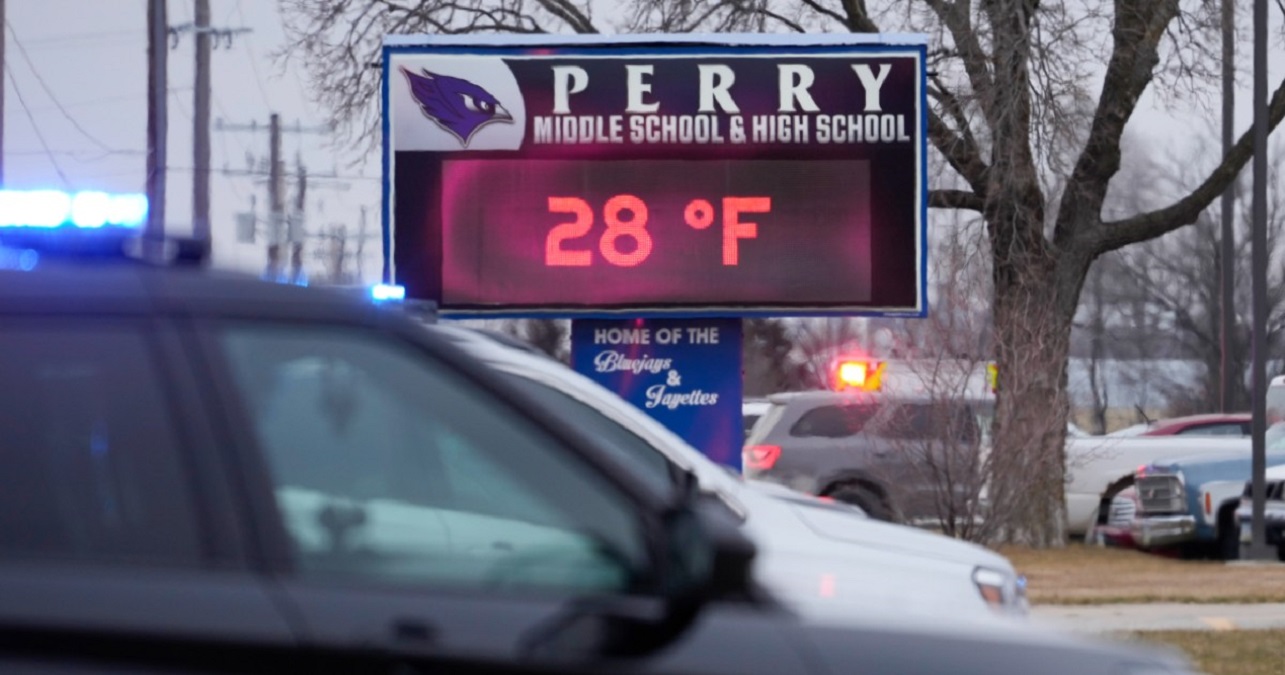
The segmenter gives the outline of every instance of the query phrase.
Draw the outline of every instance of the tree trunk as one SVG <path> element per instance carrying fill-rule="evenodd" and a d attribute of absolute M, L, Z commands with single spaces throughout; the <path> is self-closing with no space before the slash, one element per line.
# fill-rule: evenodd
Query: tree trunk
<path fill-rule="evenodd" d="M 1019 269 L 1019 274 L 996 274 L 994 315 L 999 373 L 998 402 L 994 427 L 990 482 L 990 517 L 998 519 L 996 531 L 1002 541 L 1044 548 L 1064 545 L 1066 533 L 1064 490 L 1066 433 L 1069 407 L 1066 385 L 1071 326 L 1079 290 L 1074 273 L 1069 274 L 1047 251 L 1036 251 L 1008 270 Z"/>

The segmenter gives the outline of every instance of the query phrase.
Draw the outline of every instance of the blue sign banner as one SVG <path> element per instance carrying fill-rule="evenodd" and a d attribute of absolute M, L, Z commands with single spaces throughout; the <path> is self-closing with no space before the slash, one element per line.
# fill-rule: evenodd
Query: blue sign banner
<path fill-rule="evenodd" d="M 573 320 L 571 335 L 573 368 L 622 396 L 665 425 L 716 462 L 740 470 L 743 436 L 742 407 L 742 351 L 741 320 L 736 318 L 681 319 Z"/>

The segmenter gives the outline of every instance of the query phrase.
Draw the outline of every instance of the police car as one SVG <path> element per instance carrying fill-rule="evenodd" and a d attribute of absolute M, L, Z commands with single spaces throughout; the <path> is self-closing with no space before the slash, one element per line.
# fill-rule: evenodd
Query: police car
<path fill-rule="evenodd" d="M 837 627 L 812 626 L 784 610 L 749 577 L 755 550 L 725 514 L 686 489 L 666 495 L 637 480 L 590 435 L 396 309 L 345 294 L 204 271 L 198 264 L 203 247 L 168 246 L 170 260 L 124 260 L 121 253 L 134 239 L 144 208 L 110 195 L 0 194 L 0 453 L 0 671 L 9 672 L 601 672 L 608 671 L 718 673 L 846 672 L 857 666 L 896 673 L 1080 672 L 1189 672 L 1172 655 L 1029 630 L 1003 632 L 976 622 L 902 621 L 893 607 Z"/>

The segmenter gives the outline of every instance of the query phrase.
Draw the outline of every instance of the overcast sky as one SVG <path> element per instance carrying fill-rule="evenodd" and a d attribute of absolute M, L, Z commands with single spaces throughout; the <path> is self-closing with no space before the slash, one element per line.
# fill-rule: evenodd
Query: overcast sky
<path fill-rule="evenodd" d="M 10 0 L 7 4 L 8 32 L 5 125 L 5 180 L 12 189 L 46 187 L 136 192 L 144 190 L 147 115 L 146 0 Z M 279 113 L 285 126 L 319 127 L 323 120 L 309 100 L 304 77 L 296 67 L 285 71 L 269 55 L 285 40 L 276 3 L 265 0 L 211 0 L 212 22 L 218 28 L 248 27 L 252 32 L 236 36 L 231 47 L 212 51 L 212 118 L 238 124 L 259 123 L 260 132 L 211 130 L 212 194 L 211 216 L 217 265 L 259 272 L 265 260 L 264 246 L 235 244 L 235 213 L 249 210 L 251 195 L 257 195 L 259 214 L 266 213 L 266 184 L 252 177 L 222 175 L 222 169 L 245 170 L 247 153 L 265 159 L 268 151 L 267 123 L 271 112 Z M 363 269 L 367 281 L 376 281 L 379 271 L 379 163 L 375 156 L 364 167 L 350 168 L 351 155 L 339 155 L 326 135 L 284 133 L 283 152 L 292 176 L 297 155 L 311 174 L 341 174 L 345 180 L 311 180 L 308 187 L 308 224 L 311 229 L 343 221 L 356 230 L 363 206 L 368 207 L 368 253 Z M 169 104 L 167 222 L 174 232 L 191 232 L 194 41 L 189 33 L 169 53 Z M 170 0 L 169 23 L 176 26 L 193 21 L 191 0 Z M 30 119 L 53 155 L 46 153 Z M 293 199 L 293 178 L 287 183 Z"/>
<path fill-rule="evenodd" d="M 7 4 L 8 32 L 5 88 L 5 177 L 8 187 L 91 189 L 135 192 L 144 189 L 147 109 L 146 0 L 10 0 Z M 213 51 L 213 118 L 243 125 L 256 120 L 264 130 L 257 132 L 212 131 L 212 214 L 216 265 L 258 272 L 263 268 L 264 246 L 234 244 L 235 213 L 249 210 L 251 195 L 257 195 L 259 213 L 266 211 L 266 187 L 254 178 L 222 175 L 222 169 L 245 170 L 247 154 L 264 159 L 268 149 L 267 123 L 270 112 L 278 112 L 286 125 L 320 125 L 298 64 L 283 70 L 269 55 L 285 40 L 276 3 L 268 0 L 211 0 L 213 24 L 221 28 L 248 27 L 252 32 L 235 37 L 230 48 Z M 332 223 L 345 223 L 355 231 L 364 206 L 368 211 L 365 281 L 375 281 L 379 270 L 379 163 L 377 155 L 368 156 L 363 167 L 348 166 L 355 157 L 336 152 L 325 135 L 286 133 L 282 145 L 292 170 L 297 155 L 312 174 L 339 173 L 344 180 L 314 181 L 309 185 L 308 224 L 313 231 Z M 169 159 L 167 221 L 174 232 L 191 231 L 193 39 L 187 34 L 169 54 Z M 1130 128 L 1165 149 L 1177 148 L 1218 125 L 1203 109 L 1163 110 L 1149 93 Z M 1238 130 L 1246 129 L 1251 120 L 1250 43 L 1240 45 L 1241 83 L 1238 98 Z M 170 0 L 170 25 L 192 21 L 192 1 Z M 1271 87 L 1285 74 L 1285 50 L 1272 49 Z M 1280 33 L 1281 11 L 1272 6 L 1273 32 Z"/>

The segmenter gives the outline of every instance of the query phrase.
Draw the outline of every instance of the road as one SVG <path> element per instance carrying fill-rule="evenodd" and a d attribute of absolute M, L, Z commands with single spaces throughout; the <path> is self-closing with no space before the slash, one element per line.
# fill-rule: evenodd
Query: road
<path fill-rule="evenodd" d="M 1285 628 L 1285 603 L 1239 604 L 1150 603 L 1083 606 L 1036 606 L 1031 610 L 1034 620 L 1078 633 L 1098 633 L 1124 631 L 1164 630 L 1229 630 L 1275 628 Z"/>

